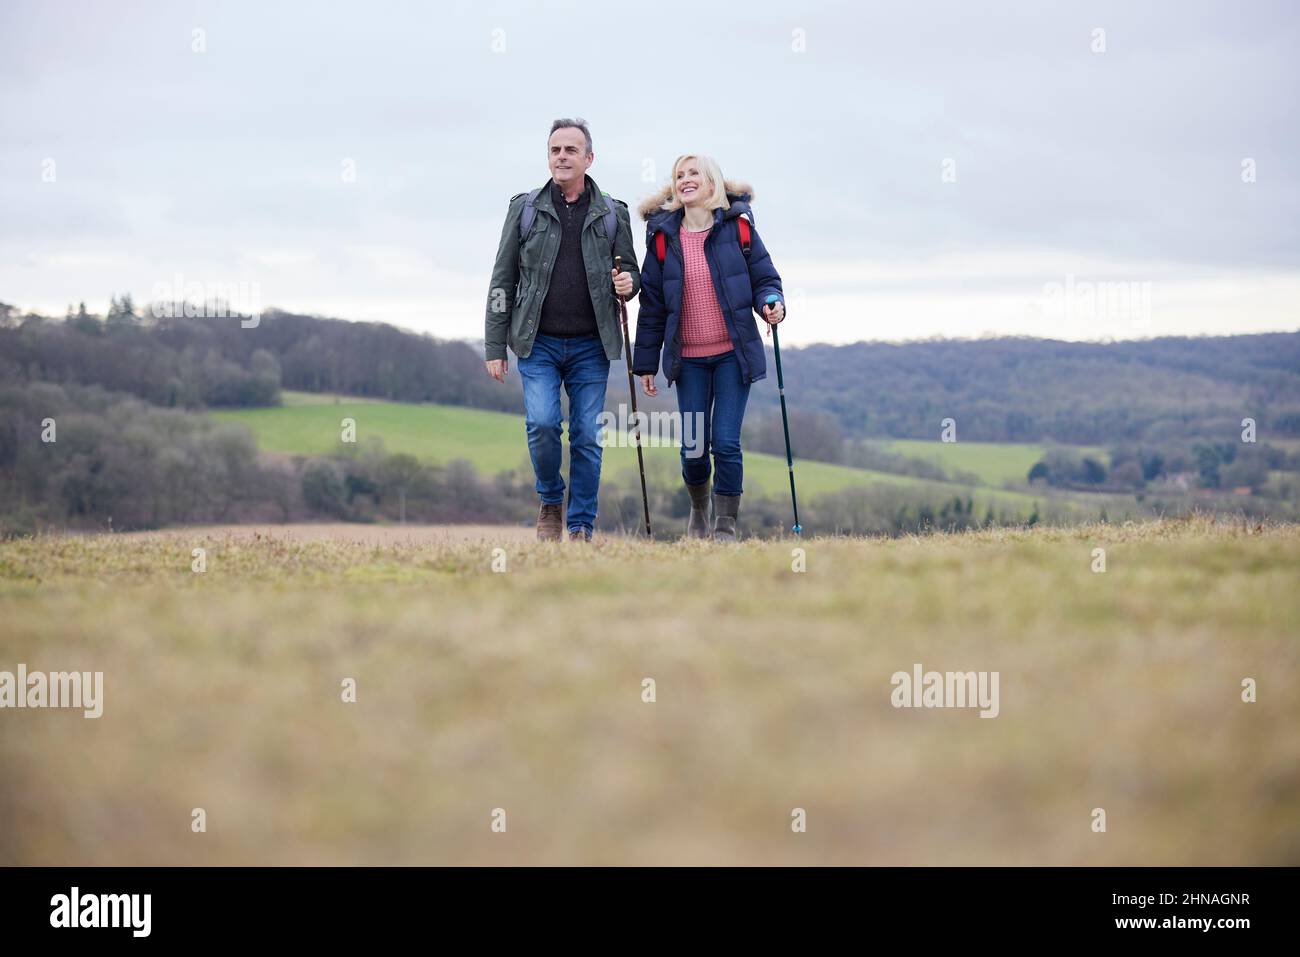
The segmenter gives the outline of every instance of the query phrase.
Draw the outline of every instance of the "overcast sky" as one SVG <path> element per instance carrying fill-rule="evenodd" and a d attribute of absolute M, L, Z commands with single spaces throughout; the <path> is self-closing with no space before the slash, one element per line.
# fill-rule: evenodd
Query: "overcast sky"
<path fill-rule="evenodd" d="M 566 4 L 562 3 L 84 2 L 5 0 L 0 7 L 0 301 L 56 314 L 77 299 L 102 312 L 115 291 L 146 302 L 161 282 L 244 284 L 267 307 L 391 323 L 448 337 L 480 338 L 488 278 L 509 195 L 546 182 L 545 139 L 554 116 L 585 115 L 595 134 L 594 180 L 631 206 L 666 180 L 675 155 L 710 152 L 728 176 L 754 184 L 756 223 L 783 277 L 792 308 L 782 338 L 793 343 L 1019 334 L 1079 339 L 1300 329 L 1300 5 L 1286 2 L 930 3 L 835 4 L 806 2 Z M 633 219 L 638 252 L 644 254 L 644 225 Z"/>

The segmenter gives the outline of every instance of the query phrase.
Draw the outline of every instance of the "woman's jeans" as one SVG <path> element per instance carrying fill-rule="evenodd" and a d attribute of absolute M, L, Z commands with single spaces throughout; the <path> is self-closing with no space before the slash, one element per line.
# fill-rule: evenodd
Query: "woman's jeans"
<path fill-rule="evenodd" d="M 710 451 L 713 459 L 715 494 L 740 497 L 743 490 L 743 473 L 740 435 L 750 384 L 744 381 L 736 355 L 733 350 L 719 355 L 693 358 L 682 356 L 677 387 L 679 409 L 682 415 L 683 443 L 681 455 L 683 479 L 688 485 L 701 485 L 710 478 Z M 696 422 L 703 422 L 703 438 L 694 435 Z"/>
<path fill-rule="evenodd" d="M 564 337 L 537 334 L 530 355 L 517 361 L 523 383 L 527 438 L 539 496 L 544 504 L 561 504 L 564 500 L 565 484 L 559 473 L 562 459 L 560 390 L 562 383 L 569 396 L 570 481 L 566 528 L 591 532 L 595 524 L 602 455 L 598 434 L 599 416 L 604 404 L 610 367 L 600 336 Z"/>

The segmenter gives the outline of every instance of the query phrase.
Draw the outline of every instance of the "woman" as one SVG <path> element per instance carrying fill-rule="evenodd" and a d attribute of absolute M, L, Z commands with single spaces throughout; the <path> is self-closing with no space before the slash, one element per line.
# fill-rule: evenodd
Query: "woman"
<path fill-rule="evenodd" d="M 642 286 L 633 365 L 647 395 L 656 396 L 655 376 L 662 355 L 663 372 L 670 387 L 675 381 L 683 426 L 682 473 L 692 503 L 686 531 L 689 537 L 710 538 L 708 515 L 710 460 L 712 454 L 715 523 L 711 534 L 719 541 L 734 541 L 743 476 L 740 436 L 750 385 L 766 376 L 765 352 L 754 317 L 756 311 L 771 325 L 781 322 L 785 315 L 781 279 L 752 223 L 750 186 L 725 181 L 716 162 L 708 156 L 686 155 L 675 160 L 669 185 L 640 205 L 639 211 L 647 223 L 647 252 L 641 275 Z M 703 435 L 696 434 L 696 422 L 702 423 Z"/>

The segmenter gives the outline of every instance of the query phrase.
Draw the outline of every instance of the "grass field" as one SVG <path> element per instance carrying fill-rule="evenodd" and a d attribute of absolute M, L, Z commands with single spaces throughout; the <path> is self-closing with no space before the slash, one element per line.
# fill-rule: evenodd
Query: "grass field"
<path fill-rule="evenodd" d="M 939 466 L 950 476 L 959 471 L 977 475 L 983 483 L 1000 488 L 1004 482 L 1025 483 L 1030 468 L 1042 458 L 1048 446 L 1032 443 L 999 443 L 962 441 L 947 443 L 936 440 L 887 440 L 880 443 L 883 450 L 894 454 L 927 460 Z M 1077 454 L 1094 456 L 1104 463 L 1108 463 L 1109 457 L 1105 450 L 1097 447 L 1071 447 Z"/>
<path fill-rule="evenodd" d="M 69 711 L 0 712 L 0 864 L 485 864 L 489 863 L 1282 864 L 1300 864 L 1300 590 L 1300 528 L 1250 527 L 1204 520 L 885 539 L 809 539 L 804 573 L 793 572 L 790 542 L 727 547 L 598 537 L 592 546 L 540 544 L 490 530 L 459 540 L 346 527 L 310 540 L 279 533 L 181 530 L 143 535 L 21 539 L 0 543 L 1 668 L 103 671 L 104 715 L 95 721 Z M 890 676 L 919 662 L 927 669 L 998 671 L 1001 711 L 990 721 L 969 710 L 894 709 Z M 1244 677 L 1258 680 L 1258 702 L 1240 700 Z M 208 549 L 205 573 L 190 571 L 194 546 Z M 192 809 L 206 811 L 207 833 L 191 833 Z M 806 811 L 807 833 L 791 832 L 792 809 Z M 1106 809 L 1107 832 L 1092 832 L 1093 808 Z M 357 681 L 356 703 L 340 700 L 345 678 Z M 506 811 L 506 833 L 490 830 L 495 808 Z M 656 701 L 642 701 L 643 679 L 655 679 Z M 1106 549 L 1106 572 L 1092 571 L 1096 547 Z"/>
<path fill-rule="evenodd" d="M 530 471 L 522 416 L 459 407 L 366 400 L 287 392 L 283 407 L 211 413 L 220 420 L 238 422 L 251 429 L 261 447 L 271 451 L 303 455 L 337 453 L 347 448 L 340 440 L 340 421 L 347 416 L 356 420 L 358 443 L 372 436 L 380 438 L 388 451 L 411 454 L 427 462 L 444 463 L 456 457 L 470 461 L 481 474 L 492 474 L 509 470 Z M 971 495 L 979 512 L 991 505 L 1012 514 L 1027 515 L 1041 498 L 1018 492 L 994 491 L 819 462 L 797 461 L 796 470 L 799 494 L 808 496 L 868 485 L 900 487 L 926 491 L 936 500 Z M 779 496 L 787 493 L 788 473 L 785 458 L 750 452 L 745 453 L 745 491 Z M 646 449 L 649 473 L 661 481 L 679 482 L 678 449 L 661 447 Z M 635 448 L 610 446 L 605 452 L 605 468 L 614 475 L 636 469 Z M 976 451 L 982 466 L 969 471 L 998 470 L 996 454 Z M 946 464 L 966 467 L 958 462 L 976 462 L 963 443 L 962 454 Z M 1017 446 L 1000 446 L 1007 451 Z"/>

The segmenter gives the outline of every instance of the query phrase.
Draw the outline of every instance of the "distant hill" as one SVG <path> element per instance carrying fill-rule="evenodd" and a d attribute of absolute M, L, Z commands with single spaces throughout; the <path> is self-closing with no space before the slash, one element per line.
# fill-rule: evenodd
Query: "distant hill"
<path fill-rule="evenodd" d="M 833 415 L 848 435 L 937 439 L 943 418 L 955 419 L 958 440 L 1013 442 L 1053 441 L 1081 445 L 1178 438 L 1232 439 L 1240 432 L 1242 417 L 1254 418 L 1262 437 L 1300 437 L 1300 332 L 1223 337 L 1174 338 L 1108 343 L 1076 343 L 1026 338 L 820 345 L 782 351 L 787 393 L 792 402 Z"/>
<path fill-rule="evenodd" d="M 519 520 L 535 502 L 521 421 L 522 400 L 517 369 L 503 386 L 486 376 L 479 345 L 406 332 L 390 326 L 267 311 L 253 327 L 232 318 L 160 318 L 115 297 L 111 315 L 23 316 L 0 304 L 0 534 L 51 526 L 154 527 L 174 522 L 320 515 L 357 520 L 413 516 L 452 521 Z M 880 533 L 1180 512 L 1192 506 L 1277 518 L 1300 515 L 1300 333 L 1095 344 L 1016 339 L 827 345 L 785 350 L 785 373 L 801 501 L 810 526 Z M 789 520 L 784 438 L 773 375 L 752 391 L 744 436 L 748 514 L 763 528 L 778 529 Z M 614 528 L 635 527 L 640 504 L 633 452 L 610 448 L 601 493 Z M 686 505 L 674 449 L 656 448 L 647 455 L 653 511 L 675 517 Z M 387 451 L 339 449 L 337 394 L 355 414 L 361 436 L 378 436 Z M 609 409 L 627 401 L 626 366 L 611 363 Z M 656 401 L 638 398 L 642 410 L 675 409 L 676 396 L 666 389 Z M 202 411 L 224 412 L 252 430 L 215 424 Z M 46 419 L 58 418 L 58 444 L 43 439 Z M 939 442 L 944 420 L 954 420 L 957 442 Z M 1242 420 L 1254 419 L 1258 442 L 1243 441 Z"/>
<path fill-rule="evenodd" d="M 823 439 L 830 448 L 845 438 L 936 439 L 944 419 L 955 420 L 958 440 L 1093 445 L 1179 440 L 1232 441 L 1246 418 L 1255 419 L 1261 440 L 1300 437 L 1300 332 L 1222 337 L 1170 338 L 1112 343 L 1075 343 L 1025 338 L 818 345 L 783 350 L 787 395 L 807 447 Z M 238 319 L 181 318 L 156 320 L 117 315 L 104 322 L 93 316 L 55 319 L 9 316 L 0 327 L 0 382 L 44 381 L 93 385 L 138 395 L 154 404 L 190 407 L 275 405 L 277 388 L 522 412 L 519 376 L 513 368 L 505 386 L 486 377 L 480 344 L 436 339 L 377 323 L 361 323 L 268 311 L 255 328 L 242 328 Z M 751 397 L 751 411 L 759 421 L 776 414 L 774 374 Z M 611 364 L 610 408 L 627 400 L 626 368 L 622 362 Z M 675 396 L 666 391 L 656 400 L 637 397 L 645 409 L 675 408 Z"/>

